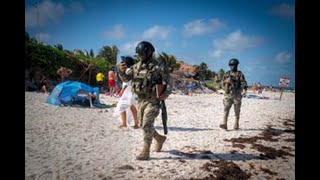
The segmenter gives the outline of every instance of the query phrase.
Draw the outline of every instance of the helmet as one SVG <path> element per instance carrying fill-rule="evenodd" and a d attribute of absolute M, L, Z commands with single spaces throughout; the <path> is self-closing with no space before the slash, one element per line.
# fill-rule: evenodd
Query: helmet
<path fill-rule="evenodd" d="M 239 63 L 238 59 L 234 58 L 233 58 L 229 60 L 229 66 L 234 65 L 236 65 L 236 67 Z"/>
<path fill-rule="evenodd" d="M 136 53 L 140 56 L 142 60 L 144 60 L 151 57 L 153 53 L 154 51 L 155 53 L 155 50 L 153 46 L 150 42 L 144 41 L 140 42 L 136 47 Z"/>
<path fill-rule="evenodd" d="M 134 59 L 130 56 L 121 56 L 122 61 L 126 64 L 127 68 L 130 68 L 134 63 Z"/>

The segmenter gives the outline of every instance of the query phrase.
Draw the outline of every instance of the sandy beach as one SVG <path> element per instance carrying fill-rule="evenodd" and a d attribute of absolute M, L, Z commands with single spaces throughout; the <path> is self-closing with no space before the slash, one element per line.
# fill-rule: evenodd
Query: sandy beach
<path fill-rule="evenodd" d="M 167 139 L 161 153 L 151 152 L 149 161 L 136 161 L 135 156 L 141 152 L 143 142 L 141 129 L 134 129 L 129 126 L 125 129 L 118 129 L 119 122 L 117 118 L 112 117 L 115 107 L 103 109 L 96 108 L 62 107 L 54 106 L 46 103 L 47 94 L 32 92 L 25 92 L 25 179 L 33 179 L 37 180 L 44 179 L 88 180 L 139 179 L 171 179 L 175 180 L 182 179 L 218 179 L 222 177 L 229 179 L 295 179 L 295 93 L 284 92 L 280 102 L 279 93 L 271 92 L 264 92 L 260 95 L 269 99 L 243 98 L 242 105 L 239 130 L 233 130 L 234 116 L 233 106 L 230 112 L 227 131 L 219 128 L 223 118 L 223 95 L 214 93 L 210 94 L 195 94 L 191 96 L 172 94 L 166 101 L 168 116 L 168 130 Z M 108 104 L 116 103 L 118 98 L 101 95 L 101 102 Z M 155 121 L 155 128 L 159 133 L 164 134 L 160 114 Z"/>

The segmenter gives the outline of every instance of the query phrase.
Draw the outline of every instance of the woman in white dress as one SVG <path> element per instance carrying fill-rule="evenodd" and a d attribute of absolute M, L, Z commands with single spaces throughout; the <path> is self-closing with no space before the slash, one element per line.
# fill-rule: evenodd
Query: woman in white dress
<path fill-rule="evenodd" d="M 134 123 L 133 128 L 137 129 L 139 128 L 137 114 L 137 108 L 136 108 L 138 104 L 137 100 L 137 96 L 132 92 L 131 87 L 131 81 L 127 82 L 123 82 L 122 90 L 118 93 L 120 97 L 114 112 L 113 115 L 115 117 L 119 117 L 120 115 L 121 120 L 121 124 L 118 128 L 123 128 L 127 127 L 127 119 L 129 119 L 133 116 Z M 121 57 L 128 67 L 131 67 L 134 63 L 134 61 L 132 57 L 128 56 L 124 57 L 123 56 Z"/>

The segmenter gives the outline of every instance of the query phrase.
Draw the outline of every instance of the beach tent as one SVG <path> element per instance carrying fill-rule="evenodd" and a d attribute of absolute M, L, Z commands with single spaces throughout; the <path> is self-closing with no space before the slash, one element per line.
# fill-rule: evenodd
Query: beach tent
<path fill-rule="evenodd" d="M 83 83 L 76 81 L 65 81 L 55 86 L 55 87 L 47 98 L 47 103 L 54 105 L 72 105 L 76 104 L 85 105 L 89 105 L 89 100 L 86 99 L 86 97 L 80 96 L 78 95 L 78 91 L 81 90 L 89 93 L 89 92 L 93 94 L 95 92 L 98 97 L 100 92 L 98 87 L 92 87 L 84 83 Z M 101 104 L 95 100 L 92 105 L 99 104 Z"/>

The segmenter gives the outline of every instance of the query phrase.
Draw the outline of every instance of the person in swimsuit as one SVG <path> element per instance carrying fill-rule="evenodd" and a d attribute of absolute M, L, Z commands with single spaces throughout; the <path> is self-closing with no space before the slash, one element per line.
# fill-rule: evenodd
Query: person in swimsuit
<path fill-rule="evenodd" d="M 111 69 L 110 69 L 108 73 L 108 80 L 109 92 L 111 97 L 115 95 L 114 94 L 116 93 L 116 86 L 115 79 L 116 79 L 114 71 Z"/>

